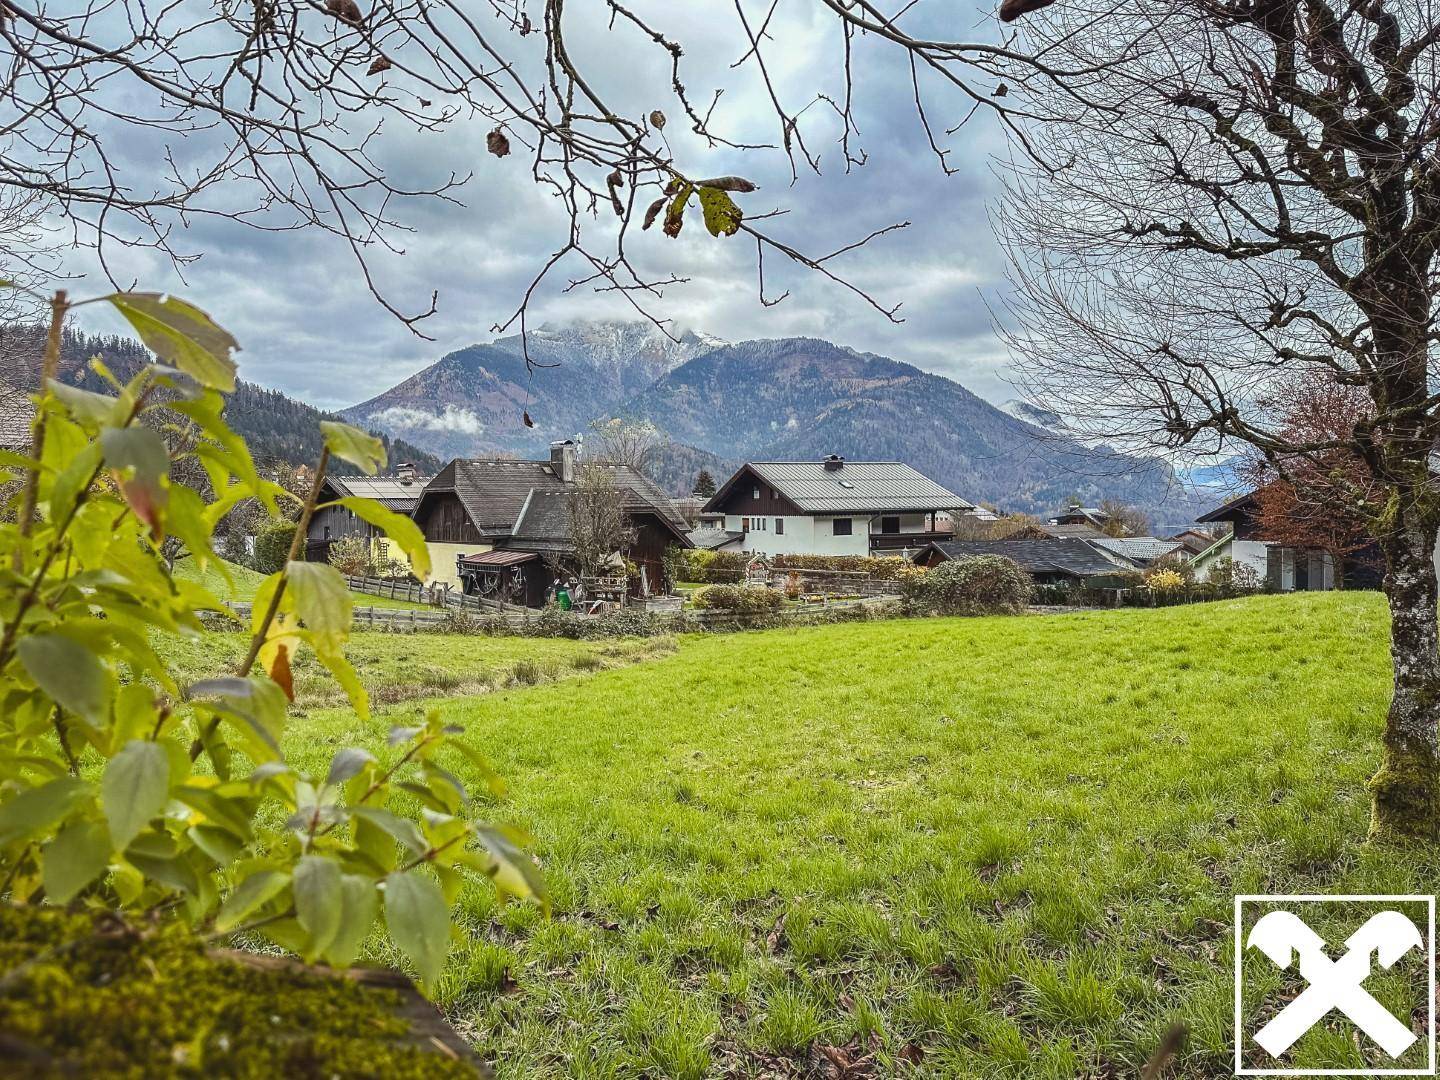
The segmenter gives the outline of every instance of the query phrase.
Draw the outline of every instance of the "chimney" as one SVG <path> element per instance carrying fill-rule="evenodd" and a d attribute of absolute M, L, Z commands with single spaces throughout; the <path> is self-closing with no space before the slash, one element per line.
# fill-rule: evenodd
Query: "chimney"
<path fill-rule="evenodd" d="M 837 471 L 842 469 L 844 465 L 844 459 L 841 455 L 832 454 L 823 459 L 823 464 L 825 471 Z"/>
<path fill-rule="evenodd" d="M 551 468 L 556 477 L 563 483 L 568 484 L 574 482 L 575 464 L 575 444 L 570 440 L 551 443 L 550 456 Z"/>
<path fill-rule="evenodd" d="M 396 463 L 395 470 L 395 475 L 403 484 L 411 484 L 417 481 L 418 475 L 415 464 L 407 462 Z"/>

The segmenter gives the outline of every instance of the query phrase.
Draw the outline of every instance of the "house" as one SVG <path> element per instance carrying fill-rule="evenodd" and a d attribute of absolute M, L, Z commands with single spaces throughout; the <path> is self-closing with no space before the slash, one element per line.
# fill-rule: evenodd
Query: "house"
<path fill-rule="evenodd" d="M 1195 529 L 1185 529 L 1168 538 L 1182 545 L 1188 558 L 1192 558 L 1209 549 L 1217 539 L 1215 535 Z"/>
<path fill-rule="evenodd" d="M 835 454 L 820 461 L 748 462 L 726 481 L 705 506 L 701 521 L 718 524 L 724 532 L 741 534 L 740 549 L 765 554 L 871 555 L 902 552 L 954 535 L 950 528 L 941 528 L 939 516 L 949 511 L 971 512 L 975 505 L 952 493 L 909 466 L 898 462 L 849 462 Z"/>
<path fill-rule="evenodd" d="M 949 560 L 968 556 L 997 555 L 1010 559 L 1028 573 L 1037 585 L 1084 583 L 1093 587 L 1120 586 L 1125 569 L 1086 540 L 1076 538 L 1040 539 L 977 541 L 931 541 L 912 558 L 917 565 L 932 567 Z"/>
<path fill-rule="evenodd" d="M 1050 519 L 1049 524 L 1053 526 L 1085 526 L 1103 534 L 1112 520 L 1111 515 L 1102 509 L 1095 507 L 1085 507 L 1077 503 L 1070 505 L 1064 512 Z"/>
<path fill-rule="evenodd" d="M 1108 534 L 1088 523 L 1067 524 L 1061 525 L 1041 523 L 1030 523 L 1006 535 L 1010 539 L 1083 539 L 1090 540 L 1109 537 Z"/>
<path fill-rule="evenodd" d="M 398 514 L 410 516 L 418 504 L 420 493 L 432 478 L 418 475 L 412 464 L 397 464 L 394 476 L 381 477 L 325 475 L 318 495 L 321 503 L 349 497 L 369 498 Z M 370 540 L 375 558 L 384 559 L 392 555 L 390 544 L 382 530 L 358 517 L 346 508 L 332 506 L 317 510 L 312 516 L 306 536 L 305 557 L 307 561 L 327 561 L 330 544 L 342 538 L 356 536 Z M 393 553 L 396 558 L 402 557 L 398 549 Z"/>
<path fill-rule="evenodd" d="M 688 533 L 688 537 L 693 547 L 700 549 L 718 551 L 741 551 L 745 533 L 727 531 L 720 525 L 706 523 Z"/>
<path fill-rule="evenodd" d="M 1330 553 L 1316 549 L 1280 544 L 1259 539 L 1257 492 L 1251 491 L 1235 498 L 1196 519 L 1201 523 L 1228 524 L 1231 530 L 1191 561 L 1198 580 L 1205 580 L 1220 560 L 1230 559 L 1235 567 L 1247 567 L 1266 588 L 1276 591 L 1325 591 L 1336 587 L 1335 561 Z M 1347 588 L 1377 588 L 1380 584 L 1381 572 L 1378 558 L 1372 548 L 1343 558 L 1340 577 Z M 1440 568 L 1440 552 L 1437 552 L 1437 568 Z"/>
<path fill-rule="evenodd" d="M 1097 538 L 1091 538 L 1087 542 L 1121 565 L 1145 570 L 1163 559 L 1174 557 L 1184 558 L 1184 546 L 1176 541 L 1159 539 L 1152 537 L 1111 537 L 1103 535 Z"/>
<path fill-rule="evenodd" d="M 29 454 L 32 446 L 32 426 L 35 414 L 35 408 L 29 396 L 0 380 L 0 448 L 14 452 Z"/>
<path fill-rule="evenodd" d="M 576 445 L 568 440 L 554 444 L 548 461 L 453 459 L 423 488 L 413 515 L 425 536 L 433 564 L 431 581 L 476 589 L 503 582 L 507 590 L 539 603 L 556 569 L 572 558 L 570 502 L 578 487 Z M 634 535 L 624 556 L 639 567 L 650 587 L 661 587 L 664 580 L 663 555 L 667 546 L 691 547 L 684 521 L 675 513 L 668 496 L 644 475 L 626 465 L 597 462 L 588 465 L 609 470 Z M 507 552 L 506 558 L 477 559 L 492 552 Z M 535 556 L 526 560 L 509 557 L 519 554 Z"/>

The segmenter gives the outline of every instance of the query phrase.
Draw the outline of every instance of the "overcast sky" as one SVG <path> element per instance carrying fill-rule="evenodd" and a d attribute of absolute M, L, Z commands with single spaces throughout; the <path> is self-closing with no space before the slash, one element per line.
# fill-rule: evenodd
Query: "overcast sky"
<path fill-rule="evenodd" d="M 909 220 L 912 225 L 846 257 L 840 267 L 885 303 L 904 301 L 898 326 L 819 276 L 767 260 L 767 295 L 789 290 L 790 297 L 774 308 L 757 303 L 754 246 L 738 238 L 713 239 L 693 220 L 677 241 L 657 229 L 630 238 L 630 251 L 647 270 L 690 277 L 650 305 L 655 314 L 728 340 L 810 334 L 941 372 L 997 403 L 1012 395 L 1005 381 L 1005 349 L 993 334 L 991 309 L 1004 297 L 1004 265 L 987 221 L 987 204 L 999 186 L 990 169 L 1004 139 L 983 113 L 945 141 L 955 175 L 943 173 L 916 118 L 908 66 L 873 43 L 861 43 L 856 52 L 859 140 L 869 161 L 846 175 L 833 111 L 813 105 L 801 122 L 824 171 L 791 185 L 788 165 L 779 151 L 736 155 L 694 144 L 678 121 L 667 128 L 678 160 L 693 176 L 740 172 L 762 186 L 741 200 L 748 213 L 787 209 L 772 231 L 808 253 L 821 254 L 894 222 Z M 174 246 L 201 256 L 180 278 L 151 252 L 110 250 L 112 271 L 147 288 L 174 289 L 206 309 L 241 340 L 241 376 L 328 408 L 347 406 L 376 394 L 455 349 L 493 338 L 492 326 L 510 316 L 532 274 L 564 238 L 565 220 L 553 198 L 533 183 L 523 151 L 498 160 L 483 149 L 488 123 L 458 123 L 439 136 L 388 129 L 375 144 L 376 159 L 397 179 L 424 183 L 454 171 L 475 173 L 457 204 L 409 202 L 394 212 L 413 231 L 396 237 L 404 256 L 375 256 L 374 273 L 396 305 L 417 310 L 438 289 L 440 312 L 422 325 L 434 341 L 419 340 L 371 299 L 344 244 L 320 231 L 267 233 L 201 217 L 176 230 Z M 775 142 L 778 126 L 752 64 L 729 67 L 744 51 L 731 3 L 692 0 L 678 25 L 673 4 L 659 8 L 686 43 L 684 78 L 697 101 L 724 87 L 717 122 L 731 138 Z M 607 31 L 596 4 L 592 15 L 572 4 L 568 37 L 583 67 L 620 107 L 639 116 L 657 106 L 676 116 L 665 58 L 622 32 Z M 820 92 L 839 94 L 840 51 L 834 21 L 809 0 L 784 0 L 774 19 L 767 53 L 777 88 L 792 111 Z M 563 291 L 569 277 L 562 272 L 536 297 L 531 323 L 635 317 L 622 297 Z M 952 39 L 994 38 L 994 17 L 964 4 L 946 8 L 966 15 L 942 29 Z M 937 132 L 953 125 L 964 110 L 956 97 L 936 93 L 931 120 Z M 77 295 L 104 287 L 87 256 L 76 255 L 71 268 L 91 275 Z M 122 331 L 95 307 L 86 314 L 91 330 Z M 757 24 L 766 5 L 748 4 Z M 697 33 L 685 27 L 720 27 L 717 33 Z"/>

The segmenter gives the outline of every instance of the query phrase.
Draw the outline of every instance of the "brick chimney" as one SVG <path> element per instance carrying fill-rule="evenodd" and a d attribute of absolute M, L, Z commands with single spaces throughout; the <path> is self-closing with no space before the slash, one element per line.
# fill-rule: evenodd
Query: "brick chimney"
<path fill-rule="evenodd" d="M 402 462 L 395 465 L 395 477 L 405 484 L 411 484 L 416 482 L 418 478 L 418 474 L 415 465 L 409 462 Z"/>
<path fill-rule="evenodd" d="M 841 455 L 831 454 L 823 460 L 823 464 L 825 471 L 838 471 L 843 468 L 845 459 Z"/>
<path fill-rule="evenodd" d="M 569 484 L 575 480 L 575 444 L 570 439 L 551 443 L 550 456 L 550 461 L 553 473 L 563 483 Z"/>

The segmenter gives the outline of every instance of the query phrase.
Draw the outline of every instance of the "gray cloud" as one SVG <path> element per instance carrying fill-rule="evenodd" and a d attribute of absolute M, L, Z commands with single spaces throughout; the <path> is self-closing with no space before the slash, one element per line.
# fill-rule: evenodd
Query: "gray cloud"
<path fill-rule="evenodd" d="M 780 151 L 741 154 L 702 146 L 677 120 L 667 130 L 678 158 L 700 173 L 743 172 L 762 186 L 743 200 L 748 213 L 785 209 L 770 225 L 778 236 L 811 254 L 826 253 L 890 223 L 908 220 L 912 226 L 838 259 L 835 267 L 884 304 L 901 302 L 902 323 L 894 325 L 856 296 L 801 267 L 766 258 L 766 295 L 791 294 L 774 308 L 758 304 L 754 246 L 735 238 L 714 240 L 694 223 L 673 242 L 656 231 L 632 235 L 627 246 L 643 273 L 688 277 L 650 305 L 653 313 L 731 341 L 806 334 L 890 356 L 955 378 L 985 397 L 1005 399 L 1005 351 L 992 330 L 990 309 L 1004 292 L 1003 261 L 986 222 L 986 204 L 998 190 L 989 165 L 1004 140 L 983 112 L 946 142 L 954 175 L 943 175 L 915 115 L 908 66 L 877 41 L 856 41 L 857 119 L 867 164 L 845 172 L 834 111 L 816 103 L 801 124 L 825 171 L 792 179 Z M 435 341 L 419 340 L 373 302 L 344 244 L 320 230 L 266 233 L 202 216 L 175 232 L 176 248 L 204 253 L 181 277 L 152 251 L 111 250 L 111 267 L 118 277 L 183 293 L 209 311 L 242 340 L 242 375 L 325 407 L 348 406 L 383 390 L 456 348 L 493 337 L 491 326 L 508 318 L 537 267 L 563 242 L 566 221 L 555 199 L 533 182 L 523 153 L 497 160 L 484 152 L 485 124 L 461 122 L 440 135 L 389 131 L 374 144 L 378 162 L 409 182 L 422 183 L 453 172 L 475 174 L 456 203 L 414 201 L 395 210 L 409 230 L 393 238 L 404 254 L 373 253 L 373 271 L 389 297 L 404 310 L 422 309 L 437 290 L 441 310 L 422 326 Z M 778 140 L 777 125 L 753 64 L 731 71 L 729 66 L 744 50 L 738 34 L 694 32 L 686 39 L 685 80 L 699 101 L 725 86 L 716 117 L 725 133 L 750 141 Z M 612 100 L 637 115 L 658 105 L 670 108 L 668 63 L 630 35 L 617 44 L 598 13 L 573 15 L 572 46 Z M 838 27 L 818 6 L 781 5 L 772 25 L 771 74 L 790 108 L 797 108 L 820 91 L 838 94 Z M 623 297 L 564 289 L 580 267 L 564 267 L 537 295 L 530 324 L 635 316 Z M 936 87 L 931 119 L 937 132 L 954 123 L 969 103 Z M 698 0 L 690 26 L 734 25 L 733 11 L 722 3 Z M 994 31 L 977 7 L 958 29 L 975 37 Z M 124 327 L 102 315 L 86 315 L 94 329 L 123 333 Z M 72 265 L 97 281 L 94 264 L 79 256 Z M 587 17 L 593 23 L 589 36 L 576 29 Z M 602 217 L 592 224 L 599 236 L 609 223 Z"/>

